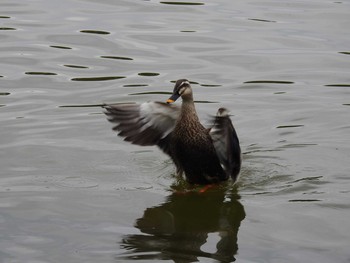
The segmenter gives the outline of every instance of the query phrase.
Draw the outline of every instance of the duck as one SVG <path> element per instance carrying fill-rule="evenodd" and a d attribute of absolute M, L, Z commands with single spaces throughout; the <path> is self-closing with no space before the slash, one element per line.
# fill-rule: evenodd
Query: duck
<path fill-rule="evenodd" d="M 141 103 L 133 103 L 103 104 L 108 121 L 114 124 L 113 130 L 118 132 L 119 136 L 123 137 L 125 141 L 142 146 L 158 146 L 163 152 L 169 156 L 175 165 L 177 176 L 185 176 L 189 184 L 207 185 L 219 183 L 227 180 L 231 177 L 234 184 L 237 180 L 240 172 L 242 159 L 239 140 L 235 129 L 230 118 L 229 111 L 225 108 L 219 108 L 215 116 L 211 116 L 211 123 L 209 128 L 205 128 L 201 123 L 198 117 L 193 97 L 193 91 L 190 82 L 186 79 L 180 79 L 176 81 L 172 94 L 165 102 L 153 101 Z M 174 102 L 181 97 L 182 101 L 181 106 L 177 106 Z"/>

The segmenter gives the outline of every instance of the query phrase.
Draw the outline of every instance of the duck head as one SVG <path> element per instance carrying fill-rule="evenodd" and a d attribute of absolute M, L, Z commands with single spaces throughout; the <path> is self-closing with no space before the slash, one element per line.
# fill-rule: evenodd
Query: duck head
<path fill-rule="evenodd" d="M 188 99 L 186 98 L 192 99 L 192 90 L 190 84 L 190 82 L 186 79 L 180 79 L 176 81 L 174 88 L 173 93 L 170 98 L 165 102 L 169 103 L 173 103 L 174 102 L 181 96 L 183 100 Z"/>

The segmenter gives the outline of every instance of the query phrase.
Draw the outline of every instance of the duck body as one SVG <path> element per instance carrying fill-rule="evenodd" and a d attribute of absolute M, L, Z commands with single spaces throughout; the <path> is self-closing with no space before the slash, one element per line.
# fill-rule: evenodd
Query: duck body
<path fill-rule="evenodd" d="M 241 153 L 238 138 L 226 109 L 221 108 L 213 119 L 213 124 L 211 128 L 207 129 L 200 122 L 197 115 L 193 98 L 192 90 L 188 81 L 182 78 L 176 82 L 172 96 L 167 100 L 167 104 L 159 102 L 151 102 L 140 104 L 127 104 L 105 105 L 106 113 L 109 121 L 118 124 L 114 127 L 125 140 L 138 145 L 156 145 L 171 157 L 176 167 L 177 173 L 179 175 L 185 174 L 187 181 L 192 184 L 209 184 L 227 180 L 230 176 L 236 182 L 241 166 Z M 172 104 L 180 96 L 183 102 L 180 108 Z"/>
<path fill-rule="evenodd" d="M 199 121 L 193 101 L 189 100 L 190 101 L 183 101 L 179 118 L 172 133 L 171 146 L 172 155 L 174 156 L 179 167 L 178 170 L 183 170 L 189 183 L 202 184 L 207 184 L 225 180 L 228 178 L 221 166 L 211 139 L 208 128 L 207 130 Z"/>

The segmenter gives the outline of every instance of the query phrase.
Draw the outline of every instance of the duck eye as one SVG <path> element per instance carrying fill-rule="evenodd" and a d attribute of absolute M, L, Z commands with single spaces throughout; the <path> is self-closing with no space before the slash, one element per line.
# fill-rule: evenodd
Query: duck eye
<path fill-rule="evenodd" d="M 180 95 L 185 91 L 189 84 L 189 83 L 188 81 L 184 81 L 179 85 L 178 94 Z"/>
<path fill-rule="evenodd" d="M 186 80 L 182 82 L 180 86 L 181 87 L 191 84 Z"/>

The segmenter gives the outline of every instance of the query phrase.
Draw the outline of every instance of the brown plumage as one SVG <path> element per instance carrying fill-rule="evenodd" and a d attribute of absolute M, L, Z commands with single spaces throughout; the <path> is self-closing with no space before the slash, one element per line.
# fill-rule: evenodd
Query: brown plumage
<path fill-rule="evenodd" d="M 189 81 L 182 79 L 176 82 L 172 96 L 167 100 L 167 104 L 160 102 L 148 102 L 140 104 L 135 104 L 129 103 L 125 104 L 105 105 L 106 113 L 109 121 L 117 124 L 113 129 L 120 132 L 117 134 L 124 137 L 126 141 L 139 145 L 156 145 L 172 158 L 175 164 L 179 175 L 185 174 L 188 182 L 195 184 L 209 184 L 227 180 L 230 176 L 236 182 L 241 166 L 241 152 L 237 135 L 228 114 L 226 109 L 220 108 L 217 114 L 213 119 L 213 126 L 209 129 L 204 128 L 200 122 L 197 115 L 193 99 L 193 94 Z M 181 108 L 169 103 L 175 102 L 181 96 L 182 100 Z"/>

